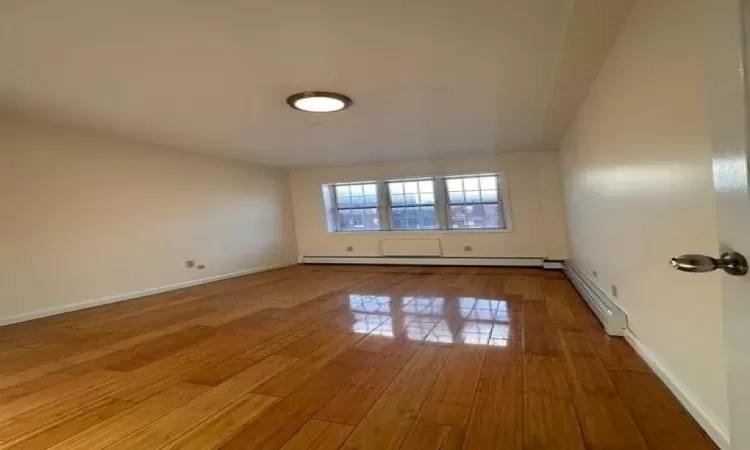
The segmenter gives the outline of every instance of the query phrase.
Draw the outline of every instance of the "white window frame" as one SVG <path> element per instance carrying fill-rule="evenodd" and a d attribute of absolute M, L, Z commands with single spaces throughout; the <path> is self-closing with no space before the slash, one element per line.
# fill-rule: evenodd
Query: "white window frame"
<path fill-rule="evenodd" d="M 380 180 L 360 181 L 349 181 L 323 184 L 322 189 L 323 204 L 326 212 L 327 229 L 328 233 L 344 234 L 385 233 L 448 233 L 452 234 L 463 233 L 506 233 L 513 232 L 513 227 L 510 198 L 508 191 L 506 175 L 501 171 L 481 172 L 449 173 L 437 175 L 427 175 Z M 497 176 L 497 183 L 498 203 L 500 203 L 506 228 L 451 228 L 449 213 L 449 203 L 446 180 L 451 178 L 472 177 L 481 177 L 484 176 Z M 437 229 L 393 229 L 390 199 L 388 188 L 388 182 L 419 181 L 432 180 L 434 185 L 435 207 L 438 225 Z M 335 186 L 346 185 L 357 185 L 375 183 L 377 190 L 377 206 L 380 229 L 376 230 L 341 230 L 335 191 Z M 366 209 L 371 207 L 356 207 L 351 209 Z"/>
<path fill-rule="evenodd" d="M 398 179 L 382 181 L 383 185 L 388 223 L 388 229 L 383 231 L 402 232 L 431 232 L 443 230 L 443 225 L 438 208 L 438 204 L 439 200 L 437 192 L 440 188 L 437 177 L 421 177 L 417 178 Z M 390 184 L 394 183 L 415 182 L 428 181 L 432 182 L 433 188 L 433 204 L 403 205 L 393 205 L 391 199 Z M 417 208 L 422 206 L 432 206 L 435 210 L 437 227 L 428 229 L 398 229 L 394 227 L 392 210 L 395 208 Z"/>
<path fill-rule="evenodd" d="M 505 210 L 507 204 L 506 199 L 506 195 L 504 195 L 505 185 L 502 175 L 497 173 L 484 173 L 482 174 L 464 174 L 452 175 L 443 177 L 441 185 L 443 188 L 445 215 L 445 229 L 452 231 L 464 230 L 501 230 L 509 228 L 510 225 L 508 221 L 509 215 Z M 484 201 L 475 202 L 451 203 L 449 193 L 447 180 L 452 179 L 477 178 L 485 177 L 496 176 L 495 190 L 497 193 L 497 200 L 494 202 L 482 202 Z M 450 212 L 450 207 L 457 205 L 470 206 L 487 205 L 497 204 L 500 214 L 499 218 L 506 226 L 502 228 L 453 228 Z M 465 194 L 466 190 L 464 187 L 463 191 Z"/>

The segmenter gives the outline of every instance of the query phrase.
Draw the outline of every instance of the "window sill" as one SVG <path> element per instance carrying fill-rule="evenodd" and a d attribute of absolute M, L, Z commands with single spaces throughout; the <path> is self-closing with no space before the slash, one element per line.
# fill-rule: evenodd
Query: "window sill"
<path fill-rule="evenodd" d="M 328 231 L 327 234 L 332 235 L 363 235 L 376 234 L 380 235 L 419 234 L 444 234 L 448 235 L 453 234 L 481 234 L 508 233 L 512 233 L 514 230 L 510 228 L 504 229 L 466 229 L 448 230 L 444 229 L 422 230 L 374 230 L 352 231 Z"/>

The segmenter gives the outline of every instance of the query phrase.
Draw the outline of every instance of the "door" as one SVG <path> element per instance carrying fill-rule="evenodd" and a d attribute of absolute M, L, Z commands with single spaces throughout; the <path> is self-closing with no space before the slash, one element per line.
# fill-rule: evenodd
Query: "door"
<path fill-rule="evenodd" d="M 748 141 L 749 123 L 747 71 L 750 27 L 750 0 L 706 0 L 706 40 L 708 47 L 706 53 L 709 57 L 709 85 L 714 153 L 713 158 L 714 184 L 717 200 L 717 221 L 719 233 L 719 252 L 735 251 L 750 257 L 750 196 L 748 192 Z M 721 276 L 724 314 L 725 346 L 728 364 L 730 415 L 730 436 L 732 450 L 750 450 L 750 276 L 732 276 L 718 270 L 713 276 Z"/>

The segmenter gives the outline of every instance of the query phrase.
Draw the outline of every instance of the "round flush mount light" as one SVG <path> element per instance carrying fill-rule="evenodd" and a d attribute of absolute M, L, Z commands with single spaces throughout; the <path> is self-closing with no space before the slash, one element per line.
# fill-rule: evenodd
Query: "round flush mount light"
<path fill-rule="evenodd" d="M 349 107 L 353 103 L 352 99 L 342 94 L 330 92 L 313 91 L 303 92 L 292 95 L 287 98 L 287 104 L 294 109 L 305 112 L 320 113 L 326 113 L 340 111 Z"/>

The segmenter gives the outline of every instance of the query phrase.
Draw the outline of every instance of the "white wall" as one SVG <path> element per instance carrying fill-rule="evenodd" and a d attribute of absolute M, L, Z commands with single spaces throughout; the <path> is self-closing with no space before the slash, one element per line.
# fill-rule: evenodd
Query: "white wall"
<path fill-rule="evenodd" d="M 0 123 L 0 322 L 18 319 L 42 310 L 63 308 L 67 305 L 241 271 L 295 262 L 296 253 L 286 172 L 258 167 L 94 134 L 34 123 L 3 119 Z M 204 270 L 186 269 L 183 264 L 188 259 L 207 266 Z"/>
<path fill-rule="evenodd" d="M 507 257 L 539 257 L 562 258 L 567 257 L 562 190 L 556 152 L 513 152 L 486 156 L 424 160 L 407 162 L 327 167 L 292 171 L 290 175 L 298 248 L 301 255 L 310 256 L 380 256 L 380 239 L 385 238 L 410 237 L 441 237 L 444 256 Z M 340 182 L 390 179 L 403 177 L 493 171 L 503 171 L 507 179 L 513 225 L 512 232 L 377 232 L 327 233 L 321 190 L 321 184 Z M 473 252 L 463 251 L 466 245 L 473 247 Z M 347 246 L 353 246 L 354 252 L 345 251 Z"/>
<path fill-rule="evenodd" d="M 718 254 L 711 166 L 711 147 L 699 0 L 639 0 L 579 113 L 561 152 L 567 204 L 572 257 L 606 292 L 615 284 L 619 290 L 618 304 L 628 313 L 631 330 L 705 416 L 723 429 L 729 423 L 722 332 L 720 278 L 717 274 L 686 274 L 672 269 L 667 262 L 674 256 L 686 253 Z"/>

